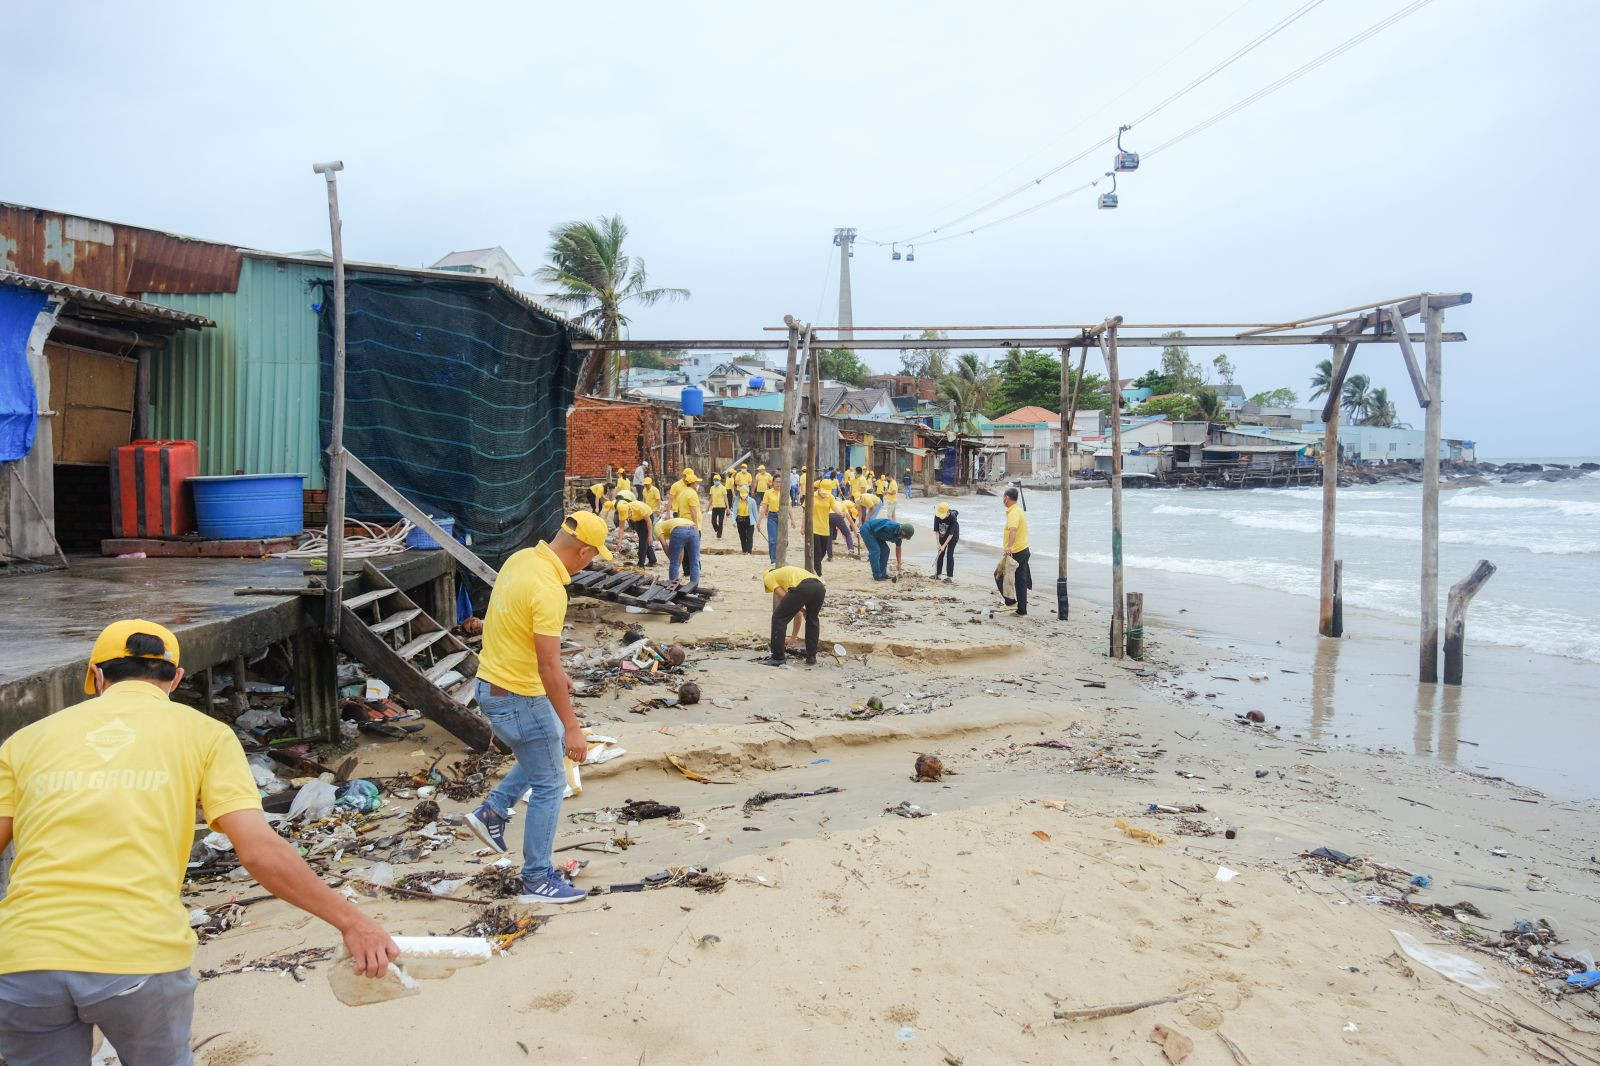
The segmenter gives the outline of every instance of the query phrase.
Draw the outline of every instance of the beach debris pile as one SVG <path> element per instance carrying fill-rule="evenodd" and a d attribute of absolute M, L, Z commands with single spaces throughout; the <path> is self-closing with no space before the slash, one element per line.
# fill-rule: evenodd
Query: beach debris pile
<path fill-rule="evenodd" d="M 836 720 L 853 721 L 864 721 L 886 716 L 919 715 L 932 713 L 936 708 L 932 693 L 922 692 L 908 692 L 900 702 L 891 702 L 883 696 L 875 695 L 863 700 L 854 701 L 850 707 L 827 716 Z M 815 717 L 803 713 L 800 717 Z"/>
<path fill-rule="evenodd" d="M 909 801 L 902 801 L 898 804 L 886 807 L 884 813 L 910 819 L 918 819 L 930 816 L 933 812 Z"/>
<path fill-rule="evenodd" d="M 829 598 L 829 624 L 872 631 L 880 630 L 897 625 L 909 617 L 892 602 L 876 597 L 844 592 Z"/>
<path fill-rule="evenodd" d="M 1132 776 L 1154 775 L 1158 771 L 1153 764 L 1168 753 L 1164 747 L 1144 745 L 1140 734 L 1130 733 L 1104 737 L 1088 735 L 1074 724 L 1068 728 L 1066 737 L 1050 737 L 1039 741 L 1010 744 L 992 749 L 981 756 L 987 760 L 1000 760 L 1009 763 L 1018 759 L 1049 753 L 1047 760 L 1038 768 L 1053 772 L 1089 772 L 1103 775 Z"/>
<path fill-rule="evenodd" d="M 778 792 L 760 791 L 746 800 L 742 807 L 745 817 L 749 818 L 755 810 L 777 801 L 812 797 L 839 793 L 845 790 L 836 786 L 824 786 L 811 791 L 799 792 Z"/>
<path fill-rule="evenodd" d="M 600 695 L 614 686 L 625 688 L 640 684 L 669 685 L 680 691 L 684 686 L 683 668 L 687 658 L 687 648 L 678 644 L 666 644 L 647 638 L 638 629 L 629 629 L 621 640 L 608 642 L 597 648 L 567 656 L 566 668 L 574 683 L 574 694 L 585 697 Z M 694 699 L 683 702 L 698 702 L 698 689 Z M 676 699 L 682 700 L 681 690 Z"/>

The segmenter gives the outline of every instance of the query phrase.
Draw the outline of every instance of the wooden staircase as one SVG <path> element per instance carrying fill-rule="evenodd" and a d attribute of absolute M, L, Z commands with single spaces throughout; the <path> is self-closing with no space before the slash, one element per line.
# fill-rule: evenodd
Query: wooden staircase
<path fill-rule="evenodd" d="M 474 704 L 478 659 L 475 653 L 393 584 L 370 561 L 362 568 L 360 591 L 343 599 L 339 639 L 341 648 L 389 685 L 394 694 L 477 751 L 487 750 L 493 738 L 489 726 Z"/>

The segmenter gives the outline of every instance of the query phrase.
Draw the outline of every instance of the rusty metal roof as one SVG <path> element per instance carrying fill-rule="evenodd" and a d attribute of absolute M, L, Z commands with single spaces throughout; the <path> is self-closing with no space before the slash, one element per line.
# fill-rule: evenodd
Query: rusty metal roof
<path fill-rule="evenodd" d="M 0 270 L 0 286 L 9 286 L 32 290 L 63 298 L 73 303 L 108 312 L 117 317 L 149 322 L 167 323 L 177 327 L 197 329 L 216 326 L 211 319 L 128 297 L 10 271 Z"/>
<path fill-rule="evenodd" d="M 129 297 L 144 293 L 204 293 L 237 291 L 241 254 L 236 247 L 160 231 L 94 219 L 23 205 L 0 202 L 0 269 L 105 293 Z"/>

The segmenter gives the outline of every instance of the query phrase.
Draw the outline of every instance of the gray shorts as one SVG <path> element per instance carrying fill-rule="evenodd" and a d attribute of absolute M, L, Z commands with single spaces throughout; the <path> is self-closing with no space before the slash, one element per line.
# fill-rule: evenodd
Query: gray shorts
<path fill-rule="evenodd" d="M 153 975 L 116 975 L 49 970 L 0 975 L 0 1056 L 7 1066 L 81 1066 L 88 1063 L 92 1048 L 92 1029 L 98 1026 L 125 1066 L 192 1066 L 190 1040 L 196 979 L 188 969 Z"/>

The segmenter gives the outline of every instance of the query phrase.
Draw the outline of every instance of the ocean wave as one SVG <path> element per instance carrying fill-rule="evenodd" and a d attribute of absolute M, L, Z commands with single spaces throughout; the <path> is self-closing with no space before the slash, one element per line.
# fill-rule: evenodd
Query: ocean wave
<path fill-rule="evenodd" d="M 1159 504 L 1152 509 L 1152 514 L 1207 516 L 1222 515 L 1222 511 L 1216 508 L 1194 507 L 1178 505 Z"/>
<path fill-rule="evenodd" d="M 1447 500 L 1445 505 L 1455 508 L 1485 510 L 1514 510 L 1525 511 L 1529 509 L 1553 511 L 1567 517 L 1600 517 L 1600 502 L 1550 499 L 1518 500 L 1473 494 L 1465 494 Z"/>

